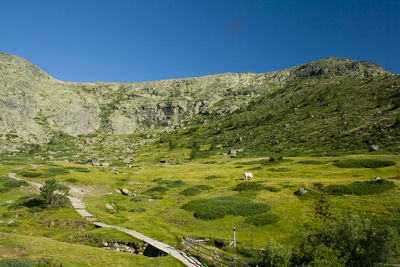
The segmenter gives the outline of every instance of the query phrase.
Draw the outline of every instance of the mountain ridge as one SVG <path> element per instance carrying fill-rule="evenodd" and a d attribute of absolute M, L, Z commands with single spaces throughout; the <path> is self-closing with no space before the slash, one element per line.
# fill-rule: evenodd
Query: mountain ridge
<path fill-rule="evenodd" d="M 15 149 L 17 143 L 28 143 L 46 144 L 56 135 L 62 133 L 73 136 L 93 134 L 127 134 L 151 132 L 158 133 L 173 131 L 191 123 L 195 117 L 222 116 L 233 113 L 259 98 L 287 87 L 293 83 L 311 78 L 330 79 L 335 82 L 350 79 L 374 79 L 378 77 L 396 77 L 375 63 L 360 62 L 345 58 L 330 57 L 278 71 L 263 73 L 224 73 L 197 77 L 144 82 L 125 83 L 109 82 L 78 83 L 60 81 L 51 77 L 38 67 L 19 57 L 9 54 L 0 53 L 0 109 L 0 134 L 2 134 L 2 143 L 1 150 Z"/>

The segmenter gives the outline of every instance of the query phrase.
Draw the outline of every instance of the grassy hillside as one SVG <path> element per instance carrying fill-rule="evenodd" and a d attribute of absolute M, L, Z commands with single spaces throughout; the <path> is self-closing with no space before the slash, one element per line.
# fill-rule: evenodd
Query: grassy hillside
<path fill-rule="evenodd" d="M 243 153 L 237 154 L 242 156 L 259 155 L 267 155 L 281 153 L 317 152 L 348 151 L 368 151 L 369 145 L 377 145 L 385 151 L 398 151 L 400 138 L 400 76 L 387 76 L 367 79 L 342 79 L 334 80 L 322 77 L 313 77 L 291 82 L 287 87 L 268 93 L 256 99 L 246 106 L 226 116 L 211 116 L 199 118 L 198 121 L 185 129 L 163 137 L 160 141 L 169 143 L 171 148 L 180 147 L 186 147 L 196 149 L 200 146 L 208 146 L 207 150 L 214 151 L 218 150 L 217 146 L 224 148 L 223 153 L 230 149 L 244 149 Z"/>

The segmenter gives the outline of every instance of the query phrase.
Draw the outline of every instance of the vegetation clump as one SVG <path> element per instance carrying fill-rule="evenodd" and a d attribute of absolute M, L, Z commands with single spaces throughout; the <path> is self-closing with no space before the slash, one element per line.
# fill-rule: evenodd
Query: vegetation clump
<path fill-rule="evenodd" d="M 281 191 L 281 189 L 276 187 L 270 186 L 266 186 L 265 189 L 266 190 L 270 192 L 277 192 Z"/>
<path fill-rule="evenodd" d="M 297 161 L 297 163 L 302 164 L 319 165 L 321 165 L 329 163 L 327 162 L 322 161 L 310 160 L 304 160 L 300 161 Z"/>
<path fill-rule="evenodd" d="M 30 169 L 28 170 L 23 170 L 19 171 L 19 174 L 25 177 L 31 178 L 38 177 L 43 175 L 43 172 L 39 171 L 36 169 Z"/>
<path fill-rule="evenodd" d="M 35 261 L 31 259 L 21 258 L 11 258 L 7 259 L 1 259 L 0 262 L 0 267 L 33 267 L 37 266 L 36 262 Z"/>
<path fill-rule="evenodd" d="M 247 218 L 246 218 L 245 222 L 248 223 L 252 224 L 256 226 L 262 226 L 276 223 L 277 222 L 281 219 L 280 218 L 279 216 L 275 214 L 271 214 L 267 213 L 268 214 L 262 214 L 251 216 Z"/>
<path fill-rule="evenodd" d="M 184 181 L 180 180 L 157 180 L 159 181 L 155 181 L 160 185 L 164 185 L 171 188 L 176 187 L 180 187 L 184 185 L 185 184 Z"/>
<path fill-rule="evenodd" d="M 180 194 L 186 196 L 191 196 L 199 194 L 203 191 L 209 190 L 214 188 L 208 185 L 197 185 L 195 186 L 189 187 L 179 193 Z"/>
<path fill-rule="evenodd" d="M 264 189 L 264 186 L 261 184 L 257 182 L 242 182 L 237 185 L 234 190 L 241 192 L 246 191 L 260 191 Z"/>
<path fill-rule="evenodd" d="M 385 179 L 378 179 L 380 180 L 370 181 L 355 182 L 348 185 L 330 185 L 323 188 L 323 191 L 331 195 L 343 195 L 348 194 L 361 195 L 365 195 L 378 194 L 389 190 L 395 187 L 394 181 L 389 181 Z"/>
<path fill-rule="evenodd" d="M 16 187 L 27 186 L 28 184 L 27 182 L 19 180 L 15 180 L 10 178 L 2 177 L 4 178 L 0 178 L 0 183 L 2 183 L 5 189 L 6 188 L 11 188 Z"/>
<path fill-rule="evenodd" d="M 212 220 L 222 218 L 227 215 L 242 216 L 249 216 L 263 213 L 267 212 L 271 208 L 267 205 L 262 203 L 257 203 L 253 202 L 246 198 L 240 197 L 233 196 L 229 197 L 222 197 L 211 199 L 201 199 L 193 200 L 189 202 L 182 206 L 182 208 L 188 211 L 194 212 L 194 217 L 205 220 Z"/>
<path fill-rule="evenodd" d="M 347 159 L 343 160 L 336 161 L 332 164 L 334 165 L 341 168 L 379 168 L 391 166 L 395 165 L 395 162 L 391 161 L 384 160 L 370 159 Z"/>
<path fill-rule="evenodd" d="M 163 186 L 156 186 L 152 187 L 146 190 L 145 193 L 149 193 L 158 192 L 163 193 L 168 191 L 168 188 Z"/>
<path fill-rule="evenodd" d="M 55 179 L 47 179 L 44 184 L 39 190 L 40 190 L 40 198 L 41 196 L 43 206 L 47 208 L 56 207 L 60 207 L 65 206 L 68 200 L 67 196 L 69 191 L 68 187 L 65 186 L 60 183 Z"/>

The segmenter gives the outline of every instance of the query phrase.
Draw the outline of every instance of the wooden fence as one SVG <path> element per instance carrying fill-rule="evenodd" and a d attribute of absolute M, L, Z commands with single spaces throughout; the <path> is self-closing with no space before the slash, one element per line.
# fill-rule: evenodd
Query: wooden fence
<path fill-rule="evenodd" d="M 228 257 L 223 255 L 216 252 L 216 248 L 212 249 L 206 247 L 200 244 L 201 240 L 198 241 L 187 236 L 182 239 L 187 248 L 187 252 L 206 261 L 211 263 L 215 266 L 227 266 L 231 267 L 242 266 L 249 267 L 251 266 L 234 258 Z"/>

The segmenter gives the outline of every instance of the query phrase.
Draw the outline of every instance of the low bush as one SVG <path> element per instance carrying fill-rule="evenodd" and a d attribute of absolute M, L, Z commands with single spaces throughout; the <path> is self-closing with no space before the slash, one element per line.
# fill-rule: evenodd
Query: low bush
<path fill-rule="evenodd" d="M 300 200 L 314 200 L 319 199 L 321 195 L 316 191 L 310 189 L 306 189 L 307 191 L 307 193 L 302 195 L 297 195 Z"/>
<path fill-rule="evenodd" d="M 389 190 L 395 187 L 395 186 L 394 182 L 383 179 L 382 179 L 375 181 L 371 181 L 355 182 L 351 184 L 348 186 L 352 193 L 356 195 L 365 195 L 376 194 L 384 192 Z"/>
<path fill-rule="evenodd" d="M 320 165 L 330 163 L 328 162 L 321 161 L 311 160 L 306 160 L 302 161 L 297 161 L 297 163 L 302 164 L 318 165 Z"/>
<path fill-rule="evenodd" d="M 156 182 L 160 185 L 164 185 L 171 188 L 174 187 L 180 187 L 186 184 L 181 180 L 157 180 Z"/>
<path fill-rule="evenodd" d="M 183 209 L 194 212 L 194 217 L 205 220 L 212 220 L 224 217 L 225 215 L 244 216 L 249 216 L 263 213 L 267 212 L 271 208 L 267 205 L 262 203 L 255 203 L 250 200 L 246 198 L 231 196 L 233 197 L 222 197 L 211 199 L 201 199 L 193 200 L 189 202 L 182 206 Z"/>
<path fill-rule="evenodd" d="M 167 189 L 169 188 L 162 186 L 154 186 L 156 187 L 152 187 L 146 190 L 145 193 L 161 192 L 163 193 L 169 190 Z"/>
<path fill-rule="evenodd" d="M 37 195 L 32 194 L 34 195 L 29 195 L 23 196 L 16 200 L 12 205 L 7 208 L 10 210 L 25 207 L 29 208 L 38 207 L 42 206 L 43 202 L 40 197 L 41 196 Z"/>
<path fill-rule="evenodd" d="M 187 188 L 179 193 L 182 195 L 187 196 L 191 196 L 199 194 L 203 191 L 212 189 L 212 187 L 207 185 L 198 185 Z"/>
<path fill-rule="evenodd" d="M 265 188 L 267 191 L 274 192 L 278 192 L 282 190 L 279 188 L 274 187 L 270 186 L 266 186 Z"/>
<path fill-rule="evenodd" d="M 31 178 L 38 177 L 43 175 L 43 173 L 34 169 L 30 169 L 32 170 L 22 170 L 17 174 L 19 174 L 25 177 Z"/>
<path fill-rule="evenodd" d="M 247 170 L 262 170 L 262 167 L 258 166 L 259 167 L 254 167 Z"/>
<path fill-rule="evenodd" d="M 286 172 L 291 170 L 288 168 L 271 168 L 267 170 L 270 170 L 268 171 L 275 172 Z"/>
<path fill-rule="evenodd" d="M 146 209 L 144 208 L 137 208 L 129 210 L 129 212 L 136 213 L 138 213 L 146 211 Z"/>
<path fill-rule="evenodd" d="M 83 172 L 87 173 L 85 172 L 90 172 L 90 170 L 86 168 L 81 167 L 77 167 L 69 166 L 71 167 L 66 167 L 63 169 L 70 170 L 71 170 L 79 172 Z"/>
<path fill-rule="evenodd" d="M 63 168 L 46 168 L 48 169 L 44 169 L 44 174 L 47 176 L 64 175 L 69 174 L 69 171 Z"/>
<path fill-rule="evenodd" d="M 344 185 L 331 185 L 323 187 L 323 191 L 329 194 L 330 195 L 341 195 L 350 194 L 352 193 L 348 186 Z"/>
<path fill-rule="evenodd" d="M 75 178 L 69 178 L 65 180 L 68 182 L 71 183 L 77 183 L 79 180 Z"/>
<path fill-rule="evenodd" d="M 234 190 L 241 192 L 246 191 L 260 191 L 264 189 L 264 186 L 261 184 L 257 182 L 243 182 L 239 184 L 238 184 Z"/>
<path fill-rule="evenodd" d="M 334 165 L 341 168 L 379 168 L 391 166 L 395 165 L 395 162 L 391 161 L 387 161 L 374 159 L 345 159 L 347 160 L 342 160 L 336 161 L 332 164 Z"/>
<path fill-rule="evenodd" d="M 346 194 L 363 195 L 367 195 L 378 194 L 389 190 L 395 187 L 394 182 L 383 179 L 373 181 L 369 181 L 355 182 L 351 184 L 347 185 L 332 185 L 324 187 L 323 191 L 331 195 L 342 195 Z"/>
<path fill-rule="evenodd" d="M 245 222 L 248 223 L 252 224 L 256 226 L 262 226 L 276 223 L 277 222 L 281 219 L 280 218 L 278 215 L 272 214 L 268 214 L 268 213 L 266 214 L 262 214 L 251 216 L 247 218 L 246 218 Z"/>
<path fill-rule="evenodd" d="M 10 188 L 17 187 L 26 186 L 29 184 L 25 181 L 17 180 L 10 179 L 10 180 L 3 183 L 3 186 L 6 188 Z"/>

